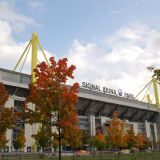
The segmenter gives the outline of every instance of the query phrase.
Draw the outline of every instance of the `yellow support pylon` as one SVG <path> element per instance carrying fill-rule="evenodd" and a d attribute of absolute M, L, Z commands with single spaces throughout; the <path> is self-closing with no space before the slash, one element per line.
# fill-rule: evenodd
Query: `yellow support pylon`
<path fill-rule="evenodd" d="M 159 96 L 157 84 L 158 83 L 156 79 L 157 78 L 153 78 L 152 80 L 154 91 L 154 93 L 156 104 L 158 108 L 158 109 L 160 113 L 160 109 Z"/>
<path fill-rule="evenodd" d="M 31 73 L 32 77 L 31 75 L 31 81 L 32 83 L 35 82 L 35 76 L 34 69 L 36 68 L 37 64 L 37 52 L 38 42 L 38 38 L 37 33 L 34 32 L 32 35 L 32 52 L 31 67 Z"/>
<path fill-rule="evenodd" d="M 147 94 L 147 100 L 149 104 L 152 104 L 152 102 L 149 94 Z"/>
<path fill-rule="evenodd" d="M 31 63 L 31 83 L 34 83 L 36 80 L 34 70 L 36 67 L 38 63 L 38 46 L 42 52 L 43 55 L 47 64 L 49 65 L 49 62 L 40 43 L 38 36 L 36 32 L 33 32 L 32 37 L 32 38 L 28 44 L 20 58 L 17 63 L 15 67 L 14 66 L 14 71 L 15 71 L 22 60 L 24 56 L 26 53 L 27 51 L 27 54 L 24 61 L 22 67 L 20 68 L 22 68 L 27 57 L 30 47 L 32 46 L 32 50 Z"/>

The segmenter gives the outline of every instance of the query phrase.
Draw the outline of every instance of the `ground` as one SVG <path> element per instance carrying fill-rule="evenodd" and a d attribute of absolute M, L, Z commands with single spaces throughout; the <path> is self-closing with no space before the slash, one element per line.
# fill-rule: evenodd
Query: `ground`
<path fill-rule="evenodd" d="M 74 156 L 76 157 L 70 156 L 64 156 L 63 155 L 62 160 L 160 160 L 160 152 L 149 152 L 151 153 L 144 152 L 139 152 L 141 153 L 122 154 L 118 155 L 117 153 L 109 154 L 101 154 L 86 156 Z M 4 155 L 0 154 L 0 160 L 42 160 L 58 160 L 58 157 L 41 157 L 30 154 L 28 155 L 30 156 L 23 155 L 22 153 L 21 157 L 19 153 L 18 156 L 15 156 L 11 154 L 6 154 Z"/>

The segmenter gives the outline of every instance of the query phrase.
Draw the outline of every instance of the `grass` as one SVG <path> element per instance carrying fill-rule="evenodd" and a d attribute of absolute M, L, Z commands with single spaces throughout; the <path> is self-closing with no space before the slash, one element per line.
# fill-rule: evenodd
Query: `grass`
<path fill-rule="evenodd" d="M 74 156 L 76 157 L 70 156 L 66 156 L 62 157 L 62 160 L 160 160 L 160 152 L 154 152 L 150 153 L 138 152 L 140 153 L 122 154 L 119 155 L 115 153 L 111 154 L 102 154 L 86 156 Z M 27 157 L 28 156 L 23 156 L 23 153 L 21 159 L 22 160 L 58 160 L 58 157 L 47 157 L 41 158 L 35 157 L 31 155 Z M 11 154 L 6 155 L 5 157 L 1 157 L 1 154 L 0 156 L 0 160 L 20 160 L 20 156 L 15 157 L 10 155 Z"/>
<path fill-rule="evenodd" d="M 156 152 L 148 153 L 140 152 L 142 153 L 123 154 L 117 155 L 119 154 L 102 154 L 96 155 L 86 156 L 82 156 L 74 157 L 72 156 L 62 157 L 62 160 L 160 160 L 160 152 Z M 58 158 L 49 157 L 47 158 L 46 156 L 45 160 L 58 160 Z"/>

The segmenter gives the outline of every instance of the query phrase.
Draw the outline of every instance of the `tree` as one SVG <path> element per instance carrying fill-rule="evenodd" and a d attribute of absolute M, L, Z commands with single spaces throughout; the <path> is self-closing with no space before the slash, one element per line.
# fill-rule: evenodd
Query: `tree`
<path fill-rule="evenodd" d="M 97 147 L 98 150 L 101 150 L 105 148 L 106 144 L 106 142 L 105 135 L 101 133 L 99 133 L 94 137 L 94 141 L 95 147 Z"/>
<path fill-rule="evenodd" d="M 36 80 L 35 82 L 29 85 L 29 95 L 26 99 L 25 104 L 25 115 L 24 113 L 26 123 L 31 123 L 29 124 L 37 123 L 41 123 L 42 125 L 46 125 L 50 127 L 51 128 L 56 127 L 56 128 L 58 132 L 59 152 L 59 159 L 61 159 L 61 144 L 63 133 L 66 128 L 70 126 L 76 126 L 78 122 L 76 107 L 75 107 L 78 99 L 77 95 L 79 87 L 79 83 L 75 83 L 71 86 L 67 86 L 66 83 L 69 78 L 73 79 L 73 71 L 75 70 L 75 66 L 72 65 L 68 67 L 67 64 L 67 58 L 61 59 L 57 62 L 55 61 L 54 57 L 50 57 L 50 65 L 48 65 L 44 62 L 43 62 L 36 67 L 34 71 L 35 72 Z M 29 105 L 27 104 L 30 103 L 30 102 L 35 105 L 35 110 L 30 109 Z M 72 141 L 72 139 L 69 140 Z"/>
<path fill-rule="evenodd" d="M 112 145 L 110 144 L 112 144 L 110 138 L 108 134 L 105 135 L 106 144 L 106 148 L 111 148 Z"/>
<path fill-rule="evenodd" d="M 145 138 L 144 134 L 140 133 L 139 132 L 136 136 L 136 142 L 135 146 L 139 149 L 143 149 L 144 147 Z"/>
<path fill-rule="evenodd" d="M 0 150 L 6 148 L 8 146 L 6 145 L 8 142 L 7 138 L 5 134 L 1 134 L 0 137 Z"/>
<path fill-rule="evenodd" d="M 84 130 L 82 132 L 82 143 L 83 147 L 84 147 L 90 144 L 90 140 L 91 138 L 89 134 L 89 133 Z"/>
<path fill-rule="evenodd" d="M 156 142 L 156 146 L 160 151 L 160 135 L 158 135 L 157 144 Z"/>
<path fill-rule="evenodd" d="M 42 126 L 38 131 L 37 134 L 31 136 L 34 138 L 35 138 L 37 147 L 38 150 L 42 148 L 42 152 L 43 151 L 47 148 L 51 146 L 51 132 L 49 128 L 48 130 L 46 126 Z"/>
<path fill-rule="evenodd" d="M 22 150 L 25 146 L 26 139 L 24 135 L 24 132 L 22 131 L 20 131 L 17 135 L 16 139 L 13 140 L 13 145 L 16 150 L 19 150 L 19 148 L 21 152 L 21 148 Z"/>
<path fill-rule="evenodd" d="M 113 113 L 113 118 L 110 122 L 110 126 L 107 129 L 107 133 L 109 137 L 111 144 L 112 147 L 117 149 L 121 149 L 125 147 L 126 146 L 125 137 L 125 125 L 124 121 L 120 121 L 118 118 L 118 113 L 116 112 Z"/>
<path fill-rule="evenodd" d="M 66 139 L 67 143 L 68 144 L 72 147 L 73 151 L 73 155 L 74 154 L 74 150 L 82 145 L 82 131 L 79 127 L 72 125 L 70 127 L 69 125 L 66 129 L 65 127 L 63 134 L 65 135 L 63 137 L 65 141 Z"/>
<path fill-rule="evenodd" d="M 150 66 L 146 68 L 148 69 L 148 70 L 152 72 L 153 72 L 152 78 L 153 77 L 155 77 L 159 82 L 160 80 L 160 68 L 152 67 L 154 66 Z"/>
<path fill-rule="evenodd" d="M 149 138 L 145 137 L 144 142 L 144 149 L 149 149 L 147 148 L 151 147 L 151 140 L 150 142 Z"/>
<path fill-rule="evenodd" d="M 136 142 L 136 138 L 134 132 L 133 127 L 130 127 L 128 131 L 127 130 L 126 138 L 127 148 L 129 149 L 133 149 L 131 148 L 135 147 Z"/>
<path fill-rule="evenodd" d="M 52 141 L 52 146 L 54 150 L 55 151 L 56 151 L 59 145 L 58 143 L 58 139 L 56 138 L 55 137 Z M 63 142 L 62 143 L 63 145 Z"/>
<path fill-rule="evenodd" d="M 15 127 L 16 121 L 18 114 L 16 113 L 14 113 L 13 108 L 9 108 L 5 107 L 5 103 L 7 102 L 9 95 L 8 97 L 8 92 L 6 90 L 3 84 L 1 82 L 0 85 L 0 149 L 5 147 L 8 141 L 6 137 L 6 133 L 7 129 L 13 129 L 11 128 Z"/>

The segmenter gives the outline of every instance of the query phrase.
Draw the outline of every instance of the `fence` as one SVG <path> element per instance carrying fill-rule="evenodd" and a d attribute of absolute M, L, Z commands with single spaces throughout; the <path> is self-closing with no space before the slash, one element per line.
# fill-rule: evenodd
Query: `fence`
<path fill-rule="evenodd" d="M 143 152 L 132 153 L 126 154 L 116 153 L 100 153 L 99 151 L 99 153 L 87 155 L 83 156 L 84 155 L 78 156 L 62 156 L 62 160 L 160 160 L 160 152 L 149 152 L 151 153 Z M 0 160 L 58 160 L 58 156 L 54 154 L 47 155 L 43 156 L 45 155 L 38 153 L 4 153 L 0 153 Z"/>
<path fill-rule="evenodd" d="M 13 153 L 0 153 L 0 160 L 39 160 L 44 158 L 44 155 L 39 153 L 19 153 L 21 152 L 17 153 L 15 153 L 11 152 Z"/>

